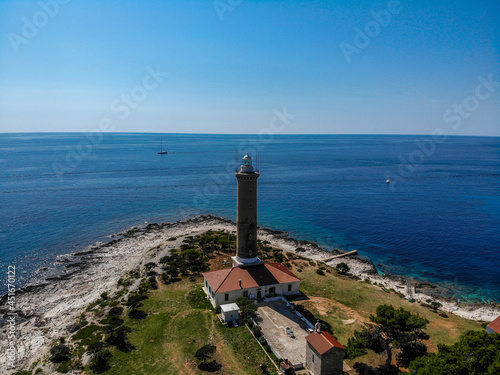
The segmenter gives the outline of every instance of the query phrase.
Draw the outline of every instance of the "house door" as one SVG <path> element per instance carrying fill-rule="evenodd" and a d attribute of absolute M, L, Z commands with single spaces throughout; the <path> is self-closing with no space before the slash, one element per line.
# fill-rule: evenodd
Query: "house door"
<path fill-rule="evenodd" d="M 262 290 L 258 289 L 257 294 L 257 299 L 259 299 L 263 296 L 261 296 L 261 291 Z"/>
<path fill-rule="evenodd" d="M 274 297 L 276 293 L 276 291 L 275 287 L 271 287 L 269 290 L 269 293 L 271 297 Z"/>

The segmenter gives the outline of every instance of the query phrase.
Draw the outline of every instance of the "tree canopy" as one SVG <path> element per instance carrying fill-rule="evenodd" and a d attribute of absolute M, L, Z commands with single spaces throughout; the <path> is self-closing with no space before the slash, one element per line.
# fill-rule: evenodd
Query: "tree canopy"
<path fill-rule="evenodd" d="M 458 342 L 450 346 L 444 345 L 438 345 L 438 354 L 431 354 L 415 359 L 409 367 L 411 375 L 493 375 L 500 374 L 500 334 L 488 334 L 484 331 L 468 331 L 462 336 Z"/>
<path fill-rule="evenodd" d="M 244 319 L 255 316 L 258 307 L 255 302 L 251 300 L 247 297 L 240 297 L 235 300 L 235 302 L 239 307 L 241 312 Z"/>
<path fill-rule="evenodd" d="M 352 358 L 361 355 L 365 353 L 364 349 L 371 349 L 379 353 L 385 350 L 387 354 L 387 359 L 385 364 L 381 369 L 388 369 L 392 360 L 392 346 L 401 349 L 396 358 L 399 366 L 404 367 L 408 367 L 411 361 L 418 357 L 427 354 L 427 348 L 421 340 L 426 340 L 430 337 L 423 331 L 429 321 L 402 308 L 396 309 L 390 305 L 379 305 L 376 310 L 376 315 L 371 315 L 370 320 L 375 324 L 367 326 L 362 332 L 355 331 L 354 337 L 349 339 L 347 347 L 348 356 Z"/>

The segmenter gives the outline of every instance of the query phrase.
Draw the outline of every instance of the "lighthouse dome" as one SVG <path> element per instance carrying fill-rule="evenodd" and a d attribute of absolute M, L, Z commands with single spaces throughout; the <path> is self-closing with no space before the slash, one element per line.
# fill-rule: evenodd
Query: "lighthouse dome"
<path fill-rule="evenodd" d="M 246 153 L 242 159 L 242 165 L 247 166 L 251 166 L 252 164 L 252 157 L 248 154 L 250 153 Z"/>
<path fill-rule="evenodd" d="M 252 173 L 254 172 L 252 162 L 252 157 L 248 154 L 250 153 L 246 153 L 242 159 L 242 163 L 240 172 Z"/>

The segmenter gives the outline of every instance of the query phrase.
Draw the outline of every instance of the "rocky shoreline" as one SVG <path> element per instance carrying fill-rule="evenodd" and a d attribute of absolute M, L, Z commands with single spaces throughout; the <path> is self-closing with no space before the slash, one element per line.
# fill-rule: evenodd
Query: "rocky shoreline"
<path fill-rule="evenodd" d="M 235 222 L 223 218 L 207 215 L 173 223 L 158 224 L 154 223 L 133 227 L 112 236 L 108 243 L 96 243 L 79 252 L 58 257 L 57 262 L 64 265 L 60 274 L 48 277 L 41 283 L 34 285 L 28 285 L 16 291 L 16 340 L 15 345 L 18 365 L 28 365 L 48 355 L 50 347 L 59 337 L 67 335 L 79 315 L 92 302 L 98 299 L 101 293 L 115 290 L 118 281 L 122 275 L 150 261 L 155 261 L 168 253 L 170 249 L 179 247 L 186 236 L 200 234 L 210 229 L 217 230 L 236 231 Z M 314 243 L 292 239 L 287 233 L 268 229 L 259 228 L 259 239 L 269 241 L 272 246 L 318 261 L 343 252 L 339 250 L 327 251 Z M 374 265 L 369 259 L 354 254 L 325 262 L 332 267 L 343 261 L 349 265 L 351 274 L 387 289 L 401 290 L 402 276 L 380 276 Z M 439 299 L 443 305 L 442 310 L 473 320 L 490 321 L 500 315 L 500 305 L 472 305 L 460 306 L 456 301 Z M 6 319 L 8 310 L 7 295 L 0 298 L 0 310 L 1 326 L 0 345 L 4 348 L 9 347 Z M 9 373 L 7 354 L 4 350 L 0 355 L 0 373 Z M 419 292 L 414 294 L 414 300 L 426 301 L 435 298 Z M 304 250 L 299 253 L 295 252 L 299 246 Z"/>

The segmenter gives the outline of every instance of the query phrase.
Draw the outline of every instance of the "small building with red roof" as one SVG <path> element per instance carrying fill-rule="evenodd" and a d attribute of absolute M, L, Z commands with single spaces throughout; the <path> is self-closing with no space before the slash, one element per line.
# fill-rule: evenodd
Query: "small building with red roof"
<path fill-rule="evenodd" d="M 492 333 L 499 333 L 500 335 L 500 316 L 498 317 L 487 325 L 486 329 L 487 333 L 491 334 Z"/>
<path fill-rule="evenodd" d="M 321 331 L 317 323 L 315 330 L 306 337 L 306 360 L 305 367 L 315 375 L 339 375 L 343 373 L 343 361 L 345 354 L 345 348 L 339 343 L 337 339 L 327 332 Z"/>
<path fill-rule="evenodd" d="M 203 274 L 204 278 L 204 289 L 214 307 L 218 307 L 221 305 L 235 302 L 237 298 L 246 296 L 251 299 L 258 299 L 268 297 L 294 295 L 299 294 L 300 283 L 300 279 L 288 269 L 280 263 L 263 263 L 246 267 L 242 266 L 206 272 Z"/>

